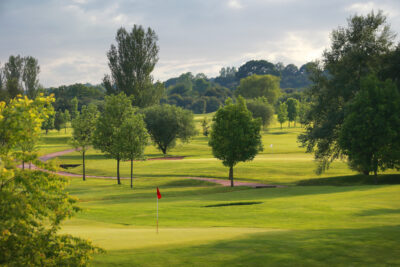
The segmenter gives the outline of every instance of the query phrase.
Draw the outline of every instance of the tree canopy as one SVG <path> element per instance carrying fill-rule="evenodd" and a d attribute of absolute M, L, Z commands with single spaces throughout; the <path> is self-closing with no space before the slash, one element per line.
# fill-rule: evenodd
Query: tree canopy
<path fill-rule="evenodd" d="M 236 90 L 234 95 L 238 96 L 240 95 L 246 98 L 250 98 L 265 97 L 270 104 L 274 104 L 278 98 L 280 93 L 280 89 L 279 84 L 280 78 L 276 76 L 270 75 L 259 75 L 255 74 L 248 77 L 244 78 L 240 80 L 240 84 Z"/>

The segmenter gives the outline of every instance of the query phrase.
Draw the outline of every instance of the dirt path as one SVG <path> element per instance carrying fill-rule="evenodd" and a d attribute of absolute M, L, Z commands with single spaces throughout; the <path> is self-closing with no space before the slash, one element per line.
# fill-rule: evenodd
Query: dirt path
<path fill-rule="evenodd" d="M 255 188 L 277 188 L 284 187 L 286 186 L 266 184 L 247 182 L 234 181 L 234 186 L 245 186 Z M 223 186 L 230 186 L 230 180 L 220 179 L 209 178 L 197 177 L 184 177 L 184 178 L 197 180 L 201 180 L 219 184 Z M 56 157 L 64 155 L 76 151 L 75 149 L 69 149 L 44 155 L 39 158 L 42 161 L 46 161 Z M 58 171 L 55 173 L 62 176 L 73 177 L 82 177 L 82 174 L 76 174 L 63 171 Z M 114 179 L 117 179 L 117 177 L 109 176 L 104 176 L 86 175 L 86 178 Z M 183 159 L 183 157 L 177 157 L 175 158 L 167 158 L 170 160 L 174 159 L 179 160 Z M 154 158 L 149 160 L 165 160 L 165 158 Z M 120 179 L 129 179 L 131 178 L 125 177 L 120 177 Z M 36 166 L 32 165 L 32 169 L 38 169 Z M 49 170 L 40 169 L 43 171 L 50 172 Z"/>

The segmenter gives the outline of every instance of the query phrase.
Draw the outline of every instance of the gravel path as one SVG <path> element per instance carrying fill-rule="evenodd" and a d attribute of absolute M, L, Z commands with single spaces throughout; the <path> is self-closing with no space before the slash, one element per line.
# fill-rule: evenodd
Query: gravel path
<path fill-rule="evenodd" d="M 255 188 L 275 188 L 286 187 L 279 185 L 264 184 L 258 183 L 234 181 L 234 186 L 245 186 Z M 219 184 L 223 186 L 230 187 L 230 180 L 220 179 L 209 178 L 197 177 L 184 177 L 184 178 L 197 180 L 201 180 Z M 40 161 L 46 161 L 53 158 L 77 151 L 74 149 L 65 150 L 44 155 L 40 157 Z M 70 177 L 82 177 L 82 174 L 76 174 L 63 171 L 56 171 L 58 175 Z M 104 176 L 86 175 L 86 178 L 114 179 L 117 179 L 117 177 L 109 176 Z M 165 158 L 155 158 L 150 160 L 165 160 Z M 183 159 L 183 157 L 176 157 L 175 160 L 179 160 Z M 32 164 L 32 169 L 39 169 L 34 165 Z M 131 178 L 125 177 L 120 177 L 120 179 L 129 179 Z M 49 170 L 40 169 L 43 171 L 50 172 Z M 167 159 L 172 160 L 172 157 Z"/>

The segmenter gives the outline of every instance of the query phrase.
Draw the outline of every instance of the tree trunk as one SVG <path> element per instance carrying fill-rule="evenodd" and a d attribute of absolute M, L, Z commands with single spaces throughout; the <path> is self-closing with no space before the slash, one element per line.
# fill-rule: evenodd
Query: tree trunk
<path fill-rule="evenodd" d="M 131 159 L 131 185 L 130 183 L 131 186 L 131 190 L 133 187 L 133 159 Z"/>
<path fill-rule="evenodd" d="M 364 170 L 363 172 L 362 170 L 363 174 L 368 176 L 369 175 L 369 171 L 368 170 Z"/>
<path fill-rule="evenodd" d="M 120 159 L 117 159 L 117 179 L 119 186 L 121 184 L 120 179 Z"/>
<path fill-rule="evenodd" d="M 26 169 L 25 168 L 25 163 L 23 159 L 22 164 L 22 170 Z"/>
<path fill-rule="evenodd" d="M 166 157 L 166 151 L 167 149 L 166 148 L 162 148 L 163 156 Z"/>
<path fill-rule="evenodd" d="M 85 151 L 82 152 L 83 167 L 83 181 L 87 180 L 86 179 L 85 172 Z"/>
<path fill-rule="evenodd" d="M 288 128 L 290 128 L 290 121 L 288 121 Z"/>
<path fill-rule="evenodd" d="M 229 179 L 231 182 L 231 187 L 234 187 L 233 178 L 233 167 L 231 166 L 229 170 Z"/>
<path fill-rule="evenodd" d="M 282 129 L 282 123 L 280 124 L 281 126 L 281 131 Z"/>
<path fill-rule="evenodd" d="M 374 173 L 374 178 L 375 184 L 378 184 L 377 171 L 375 168 Z"/>

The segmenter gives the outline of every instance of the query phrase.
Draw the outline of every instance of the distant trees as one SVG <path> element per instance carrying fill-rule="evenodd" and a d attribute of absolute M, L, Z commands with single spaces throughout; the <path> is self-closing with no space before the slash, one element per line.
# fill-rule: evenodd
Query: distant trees
<path fill-rule="evenodd" d="M 236 74 L 236 78 L 240 81 L 240 80 L 249 76 L 255 75 L 265 75 L 280 76 L 280 72 L 279 71 L 274 64 L 269 62 L 265 60 L 253 60 L 246 62 L 244 65 L 240 66 Z M 279 84 L 278 82 L 278 86 L 279 88 Z"/>
<path fill-rule="evenodd" d="M 260 150 L 262 152 L 262 144 L 260 132 L 261 126 L 261 119 L 252 119 L 252 114 L 247 110 L 245 101 L 242 97 L 238 97 L 238 103 L 234 105 L 230 99 L 228 99 L 224 107 L 219 109 L 216 113 L 213 119 L 212 129 L 210 135 L 209 144 L 212 148 L 213 156 L 223 161 L 223 165 L 229 167 L 229 177 L 232 187 L 234 186 L 233 179 L 233 167 L 239 162 L 252 160 Z"/>
<path fill-rule="evenodd" d="M 90 145 L 92 145 L 96 128 L 96 123 L 98 116 L 98 112 L 96 107 L 92 104 L 87 107 L 85 106 L 82 107 L 81 114 L 79 114 L 72 120 L 71 124 L 73 131 L 71 140 L 71 144 L 75 149 L 79 150 L 82 155 L 83 179 L 84 182 L 86 180 L 85 167 L 85 155 Z"/>
<path fill-rule="evenodd" d="M 345 108 L 345 118 L 339 136 L 339 146 L 348 157 L 350 167 L 367 175 L 372 171 L 375 176 L 375 181 L 377 184 L 377 173 L 379 169 L 384 170 L 388 168 L 395 168 L 400 169 L 400 94 L 394 83 L 390 81 L 381 82 L 374 75 L 361 79 L 361 89 L 354 98 Z"/>
<path fill-rule="evenodd" d="M 268 75 L 259 75 L 255 74 L 248 77 L 244 78 L 240 80 L 240 84 L 236 90 L 234 95 L 238 96 L 240 95 L 246 98 L 250 98 L 265 97 L 270 104 L 274 104 L 278 98 L 280 93 L 279 82 L 280 78 L 276 76 Z"/>
<path fill-rule="evenodd" d="M 117 45 L 112 44 L 110 49 L 107 54 L 111 75 L 105 75 L 103 82 L 108 94 L 117 94 L 123 91 L 127 96 L 134 95 L 133 101 L 134 106 L 144 107 L 158 103 L 164 91 L 164 86 L 160 83 L 153 85 L 153 79 L 151 74 L 158 60 L 158 54 L 159 48 L 157 44 L 158 35 L 150 28 L 145 29 L 141 26 L 135 25 L 129 33 L 123 26 L 117 32 L 116 39 Z"/>
<path fill-rule="evenodd" d="M 160 151 L 161 150 L 165 157 L 168 150 L 175 146 L 176 140 L 179 139 L 183 142 L 186 142 L 197 133 L 194 122 L 192 113 L 179 107 L 163 104 L 164 105 L 154 106 L 147 108 L 143 111 L 145 116 L 144 118 L 148 132 L 152 140 Z"/>
<path fill-rule="evenodd" d="M 356 15 L 349 18 L 347 27 L 334 30 L 331 35 L 331 48 L 323 53 L 323 65 L 315 64 L 309 68 L 310 78 L 314 84 L 309 92 L 313 102 L 305 124 L 306 132 L 299 137 L 303 146 L 307 148 L 307 152 L 314 152 L 315 158 L 319 163 L 318 169 L 319 173 L 328 168 L 330 163 L 348 152 L 349 146 L 341 146 L 339 140 L 346 117 L 346 107 L 355 101 L 352 111 L 359 110 L 365 114 L 365 110 L 360 108 L 358 102 L 362 100 L 370 101 L 365 92 L 361 93 L 363 97 L 359 99 L 355 98 L 363 87 L 363 78 L 371 74 L 376 74 L 384 76 L 396 76 L 395 72 L 389 71 L 391 65 L 384 62 L 391 62 L 390 58 L 396 54 L 393 45 L 393 36 L 382 12 L 376 13 L 372 12 L 365 16 Z M 372 169 L 361 165 L 362 172 L 366 173 Z M 375 126 L 379 127 L 379 123 L 371 122 Z M 347 121 L 354 121 L 348 117 Z M 349 132 L 348 137 L 354 135 Z M 377 137 L 378 144 L 381 138 Z M 368 121 L 363 119 L 364 123 Z M 374 132 L 379 130 L 370 130 Z"/>
<path fill-rule="evenodd" d="M 118 184 L 121 184 L 120 177 L 120 161 L 124 159 L 125 155 L 124 148 L 126 144 L 125 140 L 121 138 L 121 128 L 126 117 L 130 116 L 134 111 L 131 105 L 131 99 L 127 97 L 123 92 L 117 95 L 106 96 L 103 110 L 97 121 L 93 139 L 93 147 L 100 150 L 107 156 L 116 160 L 117 162 L 117 178 Z"/>

